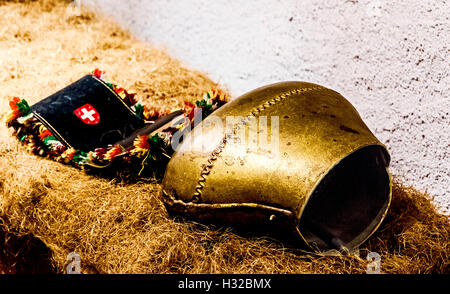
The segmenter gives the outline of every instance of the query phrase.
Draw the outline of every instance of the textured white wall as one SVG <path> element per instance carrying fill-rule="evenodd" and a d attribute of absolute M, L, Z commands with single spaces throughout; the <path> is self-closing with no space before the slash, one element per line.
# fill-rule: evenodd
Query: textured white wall
<path fill-rule="evenodd" d="M 269 83 L 286 80 L 300 80 L 318 83 L 336 90 L 353 103 L 371 129 L 383 143 L 387 145 L 392 156 L 391 172 L 420 190 L 429 192 L 444 213 L 450 214 L 450 75 L 450 1 L 412 0 L 393 1 L 377 0 L 307 0 L 303 1 L 249 0 L 130 0 L 83 0 L 109 14 L 139 37 L 158 45 L 164 46 L 176 57 L 191 67 L 205 71 L 214 80 L 228 87 L 233 95 L 237 96 L 249 90 Z"/>

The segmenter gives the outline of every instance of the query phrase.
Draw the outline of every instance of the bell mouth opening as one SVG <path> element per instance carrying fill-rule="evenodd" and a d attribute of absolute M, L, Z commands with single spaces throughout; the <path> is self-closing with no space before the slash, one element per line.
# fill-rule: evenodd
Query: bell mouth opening
<path fill-rule="evenodd" d="M 313 192 L 305 207 L 301 216 L 298 228 L 305 241 L 313 248 L 318 251 L 324 251 L 335 249 L 342 251 L 351 250 L 363 243 L 376 229 L 383 219 L 390 204 L 391 192 L 391 182 L 387 167 L 389 163 L 389 155 L 382 146 L 372 145 L 362 148 L 349 155 L 339 162 L 321 181 Z"/>

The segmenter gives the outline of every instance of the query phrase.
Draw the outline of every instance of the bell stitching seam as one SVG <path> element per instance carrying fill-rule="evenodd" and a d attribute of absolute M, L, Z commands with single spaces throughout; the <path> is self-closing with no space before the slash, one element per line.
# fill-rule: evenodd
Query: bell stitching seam
<path fill-rule="evenodd" d="M 295 89 L 281 94 L 267 101 L 252 109 L 249 114 L 246 115 L 245 118 L 238 122 L 234 125 L 231 133 L 225 134 L 221 142 L 212 152 L 210 156 L 207 160 L 207 164 L 203 166 L 202 171 L 201 169 L 200 177 L 195 188 L 195 192 L 193 195 L 191 202 L 196 203 L 200 201 L 202 195 L 202 191 L 205 186 L 206 178 L 209 174 L 214 165 L 214 163 L 217 159 L 219 154 L 222 152 L 226 145 L 228 140 L 234 135 L 236 135 L 238 130 L 244 125 L 246 125 L 251 118 L 256 116 L 263 111 L 268 108 L 278 103 L 295 94 L 304 94 L 304 93 L 322 89 L 326 89 L 324 87 L 320 86 L 305 88 Z"/>

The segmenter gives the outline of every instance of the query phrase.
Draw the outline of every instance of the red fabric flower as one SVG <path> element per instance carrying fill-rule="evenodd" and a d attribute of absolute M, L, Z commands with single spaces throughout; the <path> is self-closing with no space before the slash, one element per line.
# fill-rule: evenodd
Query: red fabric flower
<path fill-rule="evenodd" d="M 39 133 L 39 137 L 42 141 L 44 138 L 54 135 L 48 130 L 43 131 L 40 135 Z"/>
<path fill-rule="evenodd" d="M 97 68 L 97 70 L 96 68 L 93 72 L 93 75 L 97 77 L 97 78 L 101 78 L 103 74 L 103 71 L 102 71 Z"/>
<path fill-rule="evenodd" d="M 10 108 L 14 111 L 18 111 L 18 108 L 17 103 L 19 103 L 21 101 L 20 98 L 16 97 L 14 97 L 10 100 L 9 104 Z"/>

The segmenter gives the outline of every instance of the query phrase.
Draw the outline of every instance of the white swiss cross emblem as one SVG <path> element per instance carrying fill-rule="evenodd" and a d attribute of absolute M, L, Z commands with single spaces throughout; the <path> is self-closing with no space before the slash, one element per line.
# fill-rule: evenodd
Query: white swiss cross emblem
<path fill-rule="evenodd" d="M 82 121 L 87 124 L 92 125 L 98 124 L 100 120 L 100 115 L 91 104 L 86 104 L 74 110 L 74 114 Z"/>

